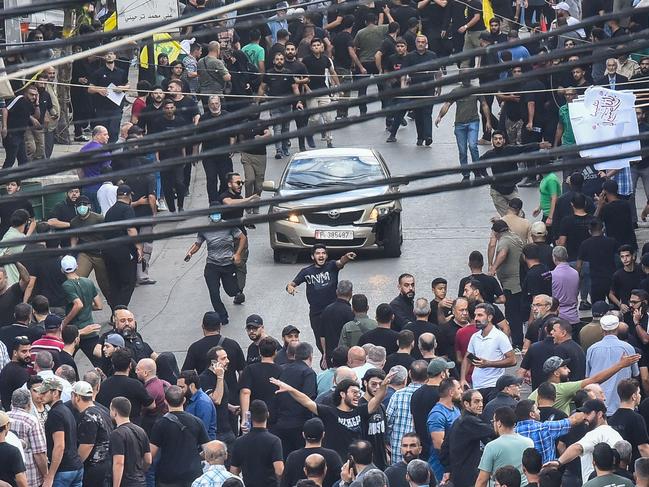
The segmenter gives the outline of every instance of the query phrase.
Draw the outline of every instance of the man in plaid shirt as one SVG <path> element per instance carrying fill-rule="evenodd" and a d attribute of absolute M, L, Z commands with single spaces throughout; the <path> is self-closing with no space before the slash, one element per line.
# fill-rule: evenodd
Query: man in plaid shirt
<path fill-rule="evenodd" d="M 47 448 L 46 439 L 44 429 L 38 419 L 30 414 L 31 404 L 31 395 L 29 391 L 21 388 L 13 392 L 11 403 L 12 408 L 7 414 L 11 420 L 10 425 L 10 429 L 22 442 L 24 446 L 27 483 L 29 487 L 39 487 L 43 482 L 43 477 L 47 472 L 48 467 Z"/>
<path fill-rule="evenodd" d="M 417 360 L 411 364 L 409 375 L 412 383 L 402 389 L 395 392 L 390 399 L 386 412 L 387 418 L 387 428 L 390 440 L 391 458 L 392 465 L 399 463 L 402 459 L 401 450 L 401 441 L 404 435 L 409 432 L 414 431 L 414 426 L 412 416 L 410 410 L 410 403 L 412 395 L 427 379 L 427 363 L 423 360 Z"/>
<path fill-rule="evenodd" d="M 227 448 L 224 442 L 216 440 L 207 444 L 204 450 L 205 458 L 209 465 L 204 470 L 204 474 L 198 478 L 192 483 L 192 487 L 214 487 L 221 486 L 228 478 L 232 477 L 239 478 L 228 471 L 225 466 L 225 462 L 227 458 Z"/>
<path fill-rule="evenodd" d="M 565 419 L 550 421 L 540 422 L 540 412 L 535 402 L 531 400 L 527 399 L 519 402 L 515 409 L 517 421 L 515 428 L 515 432 L 532 440 L 536 449 L 542 456 L 543 465 L 544 464 L 557 458 L 555 445 L 558 438 L 568 433 L 572 426 L 581 423 L 585 420 L 585 414 L 581 412 L 577 412 Z"/>

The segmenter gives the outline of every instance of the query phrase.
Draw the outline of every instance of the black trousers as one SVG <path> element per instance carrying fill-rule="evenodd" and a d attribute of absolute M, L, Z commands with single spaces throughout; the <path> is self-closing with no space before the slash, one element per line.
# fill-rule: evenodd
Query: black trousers
<path fill-rule="evenodd" d="M 240 291 L 237 278 L 236 268 L 234 264 L 223 266 L 218 266 L 214 264 L 207 263 L 204 270 L 204 278 L 207 285 L 213 308 L 221 317 L 225 325 L 228 321 L 228 313 L 221 299 L 220 292 L 220 288 L 222 284 L 226 293 L 231 297 L 236 296 Z"/>
<path fill-rule="evenodd" d="M 503 290 L 506 297 L 505 308 L 505 315 L 510 327 L 512 343 L 514 347 L 522 348 L 523 340 L 523 321 L 521 313 L 522 311 L 522 292 L 515 293 L 515 294 L 508 290 Z"/>
<path fill-rule="evenodd" d="M 176 212 L 176 197 L 178 202 L 178 208 L 181 209 L 184 207 L 184 200 L 186 188 L 184 184 L 184 170 L 182 165 L 179 165 L 161 172 L 161 183 L 167 205 L 170 212 Z"/>
<path fill-rule="evenodd" d="M 193 163 L 190 162 L 185 164 L 183 168 L 183 180 L 185 189 L 185 193 L 190 186 L 191 180 L 191 175 L 192 167 Z M 194 145 L 189 145 L 185 147 L 185 152 L 187 157 L 193 155 Z"/>
<path fill-rule="evenodd" d="M 375 63 L 373 62 L 363 62 L 362 65 L 367 70 L 367 75 L 363 76 L 361 75 L 357 75 L 358 79 L 363 79 L 372 75 L 378 74 L 378 70 Z M 367 85 L 366 85 L 358 89 L 358 97 L 366 96 L 367 92 Z M 367 104 L 360 104 L 359 106 L 360 114 L 362 115 L 367 113 Z"/>
<path fill-rule="evenodd" d="M 135 288 L 137 271 L 137 258 L 133 256 L 128 251 L 116 251 L 114 252 L 104 252 L 104 258 L 109 281 L 110 293 L 110 305 L 113 310 L 118 305 L 123 305 L 128 306 Z"/>
<path fill-rule="evenodd" d="M 496 129 L 499 123 L 498 118 L 494 115 L 492 110 L 492 106 L 494 99 L 494 95 L 486 95 L 484 98 L 490 110 L 490 120 L 492 129 Z M 481 116 L 483 131 L 482 139 L 490 141 L 491 139 L 491 132 L 486 131 L 486 118 L 484 114 L 480 111 Z"/>
<path fill-rule="evenodd" d="M 428 105 L 420 107 L 413 109 L 415 120 L 416 129 L 417 135 L 417 140 L 432 139 L 432 115 L 433 105 Z"/>
<path fill-rule="evenodd" d="M 71 87 L 71 101 L 73 109 L 74 133 L 75 137 L 81 136 L 83 133 L 83 129 L 89 125 L 90 121 L 93 117 L 94 111 L 92 105 L 91 100 L 86 88 L 76 87 Z"/>
<path fill-rule="evenodd" d="M 611 279 L 607 278 L 591 277 L 591 288 L 590 290 L 591 302 L 594 303 L 598 301 L 605 301 L 607 300 L 611 285 Z"/>
<path fill-rule="evenodd" d="M 323 351 L 320 340 L 321 335 L 322 337 L 321 326 L 321 318 L 322 312 L 310 312 L 309 316 L 310 322 L 311 327 L 315 338 L 316 344 L 317 349 L 322 353 Z"/>
<path fill-rule="evenodd" d="M 206 175 L 206 184 L 209 203 L 216 202 L 219 194 L 227 189 L 227 181 L 226 176 L 228 173 L 233 171 L 233 164 L 230 157 L 216 157 L 202 160 L 203 167 Z"/>
<path fill-rule="evenodd" d="M 3 165 L 3 169 L 10 168 L 14 165 L 17 160 L 19 166 L 27 163 L 28 161 L 25 145 L 25 132 L 11 132 L 2 140 L 5 151 L 6 157 Z"/>

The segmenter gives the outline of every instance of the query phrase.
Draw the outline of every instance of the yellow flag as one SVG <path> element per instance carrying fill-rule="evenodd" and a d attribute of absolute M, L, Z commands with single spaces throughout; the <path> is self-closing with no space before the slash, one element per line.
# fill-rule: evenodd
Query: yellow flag
<path fill-rule="evenodd" d="M 483 21 L 486 29 L 488 29 L 490 20 L 494 17 L 494 14 L 491 2 L 491 0 L 483 0 L 482 5 L 483 3 Z"/>
<path fill-rule="evenodd" d="M 106 20 L 104 23 L 104 31 L 107 32 L 116 29 L 117 25 L 117 13 L 113 12 Z"/>
<path fill-rule="evenodd" d="M 154 56 L 153 63 L 157 62 L 158 55 L 162 53 L 167 54 L 170 63 L 176 60 L 182 51 L 180 43 L 173 40 L 170 34 L 166 33 L 160 33 L 153 36 L 154 42 Z M 148 56 L 148 47 L 145 46 L 141 51 L 140 58 L 141 67 L 147 69 L 149 61 Z M 165 42 L 159 42 L 161 41 L 167 41 Z"/>

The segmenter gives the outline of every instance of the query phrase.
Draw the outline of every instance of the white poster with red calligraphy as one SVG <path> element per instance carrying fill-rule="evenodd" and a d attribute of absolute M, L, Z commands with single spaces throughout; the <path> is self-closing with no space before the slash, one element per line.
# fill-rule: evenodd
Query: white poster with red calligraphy
<path fill-rule="evenodd" d="M 580 151 L 581 157 L 610 157 L 612 159 L 595 165 L 596 169 L 617 169 L 628 167 L 631 161 L 639 159 L 639 157 L 618 158 L 619 154 L 640 150 L 640 142 L 614 143 L 619 138 L 638 134 L 638 126 L 634 108 L 635 96 L 632 92 L 616 91 L 601 87 L 592 87 L 587 89 L 584 95 L 568 105 L 571 123 L 577 145 L 605 141 L 614 142 L 609 145 Z"/>

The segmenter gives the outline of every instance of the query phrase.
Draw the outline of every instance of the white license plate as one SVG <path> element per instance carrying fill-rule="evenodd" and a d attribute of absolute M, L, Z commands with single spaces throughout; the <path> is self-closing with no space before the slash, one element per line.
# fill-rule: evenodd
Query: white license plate
<path fill-rule="evenodd" d="M 315 230 L 315 238 L 323 240 L 350 240 L 354 238 L 353 231 L 349 230 Z"/>

